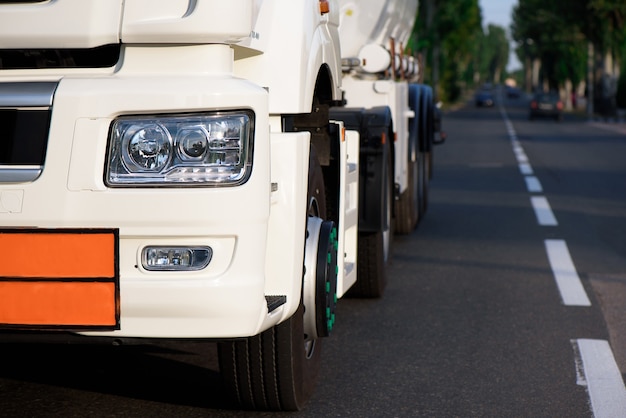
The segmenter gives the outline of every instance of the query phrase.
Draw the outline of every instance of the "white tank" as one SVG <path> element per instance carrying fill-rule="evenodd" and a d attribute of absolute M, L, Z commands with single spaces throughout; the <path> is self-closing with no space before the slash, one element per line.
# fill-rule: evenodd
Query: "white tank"
<path fill-rule="evenodd" d="M 418 5 L 418 0 L 339 0 L 341 13 L 341 17 L 339 30 L 341 42 L 341 54 L 343 58 L 357 57 L 364 46 L 370 44 L 376 44 L 388 50 L 390 49 L 390 38 L 394 38 L 397 48 L 406 44 L 410 36 L 416 16 Z"/>

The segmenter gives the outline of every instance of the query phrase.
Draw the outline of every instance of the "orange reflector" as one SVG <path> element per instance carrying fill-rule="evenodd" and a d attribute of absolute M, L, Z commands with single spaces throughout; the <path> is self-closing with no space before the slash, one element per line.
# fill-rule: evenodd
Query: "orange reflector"
<path fill-rule="evenodd" d="M 320 0 L 320 12 L 322 15 L 325 14 L 329 13 L 329 4 L 328 0 Z"/>
<path fill-rule="evenodd" d="M 107 326 L 112 327 L 117 324 L 116 292 L 115 283 L 95 282 L 0 282 L 0 323 L 11 325 L 42 326 Z"/>
<path fill-rule="evenodd" d="M 381 135 L 381 144 L 385 144 L 386 142 L 386 134 L 383 132 Z"/>
<path fill-rule="evenodd" d="M 0 327 L 47 329 L 93 329 L 108 330 L 119 329 L 120 309 L 119 282 L 118 230 L 82 229 L 4 229 L 0 231 L 0 254 L 4 255 L 0 266 Z"/>
<path fill-rule="evenodd" d="M 0 254 L 3 254 L 3 260 L 0 264 L 0 277 L 40 277 L 51 278 L 66 277 L 71 278 L 82 277 L 113 277 L 114 273 L 115 236 L 111 233 L 69 233 L 65 232 L 45 233 L 38 232 L 28 233 L 9 231 L 0 231 Z"/>

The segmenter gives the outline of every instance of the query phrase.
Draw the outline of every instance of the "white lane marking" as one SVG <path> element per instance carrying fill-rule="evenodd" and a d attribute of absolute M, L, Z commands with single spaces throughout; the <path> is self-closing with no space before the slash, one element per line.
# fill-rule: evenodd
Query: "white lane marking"
<path fill-rule="evenodd" d="M 514 148 L 514 152 L 516 156 L 518 163 L 528 163 L 528 158 L 524 151 L 521 147 L 517 148 Z"/>
<path fill-rule="evenodd" d="M 576 354 L 577 384 L 587 386 L 593 418 L 626 418 L 626 389 L 621 375 L 608 342 L 601 340 L 580 339 L 573 341 Z M 545 240 L 545 245 L 556 282 L 565 305 L 591 306 L 590 302 L 576 271 L 565 241 L 559 240 Z M 527 161 L 519 161 L 519 152 L 525 155 L 512 125 L 503 107 L 500 107 L 515 153 L 518 158 L 520 172 L 524 175 L 529 192 L 541 192 L 542 188 L 537 177 L 531 176 L 533 172 L 531 165 Z M 540 206 L 545 206 L 549 211 L 549 217 L 553 218 L 556 226 L 556 221 L 546 198 L 532 199 L 538 219 L 540 219 L 535 202 Z"/>
<path fill-rule="evenodd" d="M 520 162 L 519 167 L 521 174 L 526 175 L 531 175 L 533 174 L 533 170 L 531 165 L 528 163 L 521 163 Z"/>
<path fill-rule="evenodd" d="M 542 196 L 532 196 L 531 199 L 531 203 L 535 212 L 539 225 L 544 226 L 557 226 L 558 223 L 552 211 L 548 201 L 546 197 Z"/>
<path fill-rule="evenodd" d="M 528 191 L 532 193 L 540 193 L 543 191 L 542 186 L 539 180 L 536 176 L 525 176 L 525 180 L 527 187 Z"/>
<path fill-rule="evenodd" d="M 563 240 L 546 239 L 545 246 L 551 268 L 564 305 L 569 306 L 591 306 L 591 303 L 583 287 L 572 260 L 566 242 Z"/>
<path fill-rule="evenodd" d="M 577 383 L 582 386 L 587 386 L 592 413 L 595 418 L 607 418 L 626 417 L 626 389 L 620 372 L 608 342 L 604 340 L 580 339 L 575 340 L 577 347 L 577 360 L 580 364 L 581 374 Z"/>

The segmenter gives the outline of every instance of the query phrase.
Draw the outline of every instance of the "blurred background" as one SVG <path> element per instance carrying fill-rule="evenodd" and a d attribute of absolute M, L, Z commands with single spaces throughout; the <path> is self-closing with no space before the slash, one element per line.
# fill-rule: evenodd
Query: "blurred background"
<path fill-rule="evenodd" d="M 422 74 L 424 82 L 435 86 L 438 99 L 447 105 L 460 101 L 466 95 L 486 85 L 506 85 L 510 94 L 529 94 L 539 91 L 553 91 L 558 93 L 567 111 L 579 111 L 591 117 L 623 118 L 626 112 L 626 2 L 621 0 L 449 0 L 420 0 L 418 19 L 408 49 L 420 57 L 424 70 Z"/>

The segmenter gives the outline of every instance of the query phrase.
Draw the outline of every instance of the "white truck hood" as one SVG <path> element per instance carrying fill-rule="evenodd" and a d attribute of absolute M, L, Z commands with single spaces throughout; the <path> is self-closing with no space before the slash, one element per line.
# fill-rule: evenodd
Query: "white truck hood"
<path fill-rule="evenodd" d="M 123 43 L 172 43 L 183 44 L 206 43 L 237 43 L 250 35 L 255 7 L 254 0 L 170 0 L 162 1 L 144 0 L 34 0 L 17 3 L 0 0 L 0 49 L 92 48 L 104 45 Z"/>

